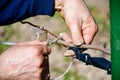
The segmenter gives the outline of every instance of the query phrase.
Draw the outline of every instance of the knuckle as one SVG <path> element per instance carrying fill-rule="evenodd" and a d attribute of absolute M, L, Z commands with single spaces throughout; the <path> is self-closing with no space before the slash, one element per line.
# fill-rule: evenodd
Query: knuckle
<path fill-rule="evenodd" d="M 35 46 L 32 48 L 34 55 L 38 56 L 38 54 L 39 56 L 42 51 L 42 49 L 37 46 Z"/>
<path fill-rule="evenodd" d="M 43 49 L 42 51 L 44 56 L 45 55 L 49 55 L 51 51 L 50 47 L 46 46 L 43 46 L 42 50 Z"/>
<path fill-rule="evenodd" d="M 32 51 L 35 56 L 45 55 L 49 55 L 51 51 L 50 47 L 46 46 L 47 45 L 43 45 L 41 46 L 34 46 L 32 47 Z"/>

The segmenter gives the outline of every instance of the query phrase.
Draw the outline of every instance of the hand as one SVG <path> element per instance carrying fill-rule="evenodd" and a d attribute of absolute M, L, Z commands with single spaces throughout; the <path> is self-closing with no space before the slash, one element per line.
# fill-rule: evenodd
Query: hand
<path fill-rule="evenodd" d="M 59 6 L 58 5 L 58 9 L 62 9 L 60 11 L 61 15 L 65 20 L 71 32 L 72 37 L 71 42 L 72 42 L 76 45 L 80 45 L 84 43 L 86 44 L 90 44 L 92 41 L 96 33 L 98 28 L 97 27 L 96 22 L 95 22 L 93 17 L 92 16 L 85 3 L 84 0 L 61 0 L 61 1 L 65 1 L 63 3 L 63 5 Z M 66 40 L 66 35 L 65 37 L 63 34 L 63 39 L 64 37 L 66 41 L 67 40 L 68 40 L 68 36 L 67 39 Z M 61 2 L 60 1 L 60 0 L 57 0 L 57 1 Z M 69 40 L 70 42 L 70 38 L 69 36 Z"/>
<path fill-rule="evenodd" d="M 43 64 L 46 54 L 47 56 L 50 52 L 50 49 L 45 42 L 41 43 L 42 42 L 32 41 L 30 42 L 26 42 L 20 43 L 10 48 L 3 53 L 0 57 L 0 80 L 41 80 L 40 77 L 42 76 L 47 77 L 49 77 L 45 75 L 49 75 L 44 73 L 43 72 L 44 68 Z"/>
<path fill-rule="evenodd" d="M 56 0 L 56 3 L 55 8 L 60 11 L 61 15 L 65 20 L 71 32 L 72 38 L 67 35 L 66 33 L 62 33 L 62 38 L 66 41 L 70 43 L 72 42 L 73 43 L 76 45 L 89 44 L 91 43 L 97 31 L 98 30 L 97 25 L 95 21 L 87 7 L 87 6 L 84 1 L 85 0 Z M 64 55 L 67 56 L 73 56 L 76 54 L 73 51 L 69 50 L 67 51 L 66 51 Z"/>

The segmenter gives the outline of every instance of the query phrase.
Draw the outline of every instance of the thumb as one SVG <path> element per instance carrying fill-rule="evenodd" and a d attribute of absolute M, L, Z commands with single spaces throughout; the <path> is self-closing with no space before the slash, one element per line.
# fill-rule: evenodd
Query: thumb
<path fill-rule="evenodd" d="M 68 57 L 72 57 L 76 55 L 75 54 L 72 50 L 67 50 L 64 54 L 64 56 Z"/>

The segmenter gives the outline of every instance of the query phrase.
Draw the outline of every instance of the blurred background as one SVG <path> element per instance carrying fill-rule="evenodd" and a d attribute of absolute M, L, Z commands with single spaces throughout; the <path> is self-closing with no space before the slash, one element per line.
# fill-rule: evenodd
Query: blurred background
<path fill-rule="evenodd" d="M 110 50 L 110 25 L 109 20 L 110 22 L 109 15 L 109 0 L 86 0 L 86 2 L 96 21 L 98 25 L 99 30 L 93 41 L 92 45 L 98 45 L 103 46 Z M 106 71 L 93 67 L 94 66 L 84 65 L 86 64 L 77 60 L 74 60 L 72 67 L 70 70 L 61 80 L 111 80 L 111 75 L 108 75 Z M 27 41 L 31 40 L 32 28 L 33 27 L 27 24 L 22 24 L 19 22 L 16 23 L 11 25 L 1 26 L 0 29 L 0 41 L 4 41 L 19 42 Z M 54 44 L 55 45 L 50 45 L 52 50 L 52 52 L 50 56 L 50 66 L 51 78 L 54 78 L 62 74 L 68 67 L 71 61 L 71 58 L 65 58 L 63 54 L 66 50 L 67 49 L 60 45 Z M 69 34 L 70 34 L 69 29 L 68 29 L 66 24 L 62 18 L 61 18 L 59 13 L 56 13 L 54 17 L 44 16 L 37 16 L 27 19 L 23 21 L 28 21 L 32 23 L 40 26 L 44 26 L 49 30 L 55 34 L 58 35 L 62 32 L 66 32 Z M 86 52 L 90 54 L 92 56 L 98 56 L 108 58 L 106 59 L 110 60 L 110 56 L 106 55 L 103 53 L 99 51 L 93 50 L 87 50 Z M 4 52 L 6 49 L 10 47 L 11 46 L 0 45 L 0 53 Z M 51 36 L 48 37 L 51 38 Z"/>

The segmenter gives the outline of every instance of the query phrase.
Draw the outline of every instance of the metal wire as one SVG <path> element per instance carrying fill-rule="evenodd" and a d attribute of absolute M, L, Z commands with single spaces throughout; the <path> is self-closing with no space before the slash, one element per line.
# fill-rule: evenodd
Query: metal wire
<path fill-rule="evenodd" d="M 60 80 L 61 78 L 65 76 L 65 73 L 66 75 L 72 66 L 74 57 L 73 59 L 72 57 L 72 59 L 68 67 L 64 73 L 57 77 L 53 79 L 49 79 L 52 80 Z"/>
<path fill-rule="evenodd" d="M 13 46 L 17 44 L 14 42 L 0 42 L 0 44 L 8 45 Z"/>

